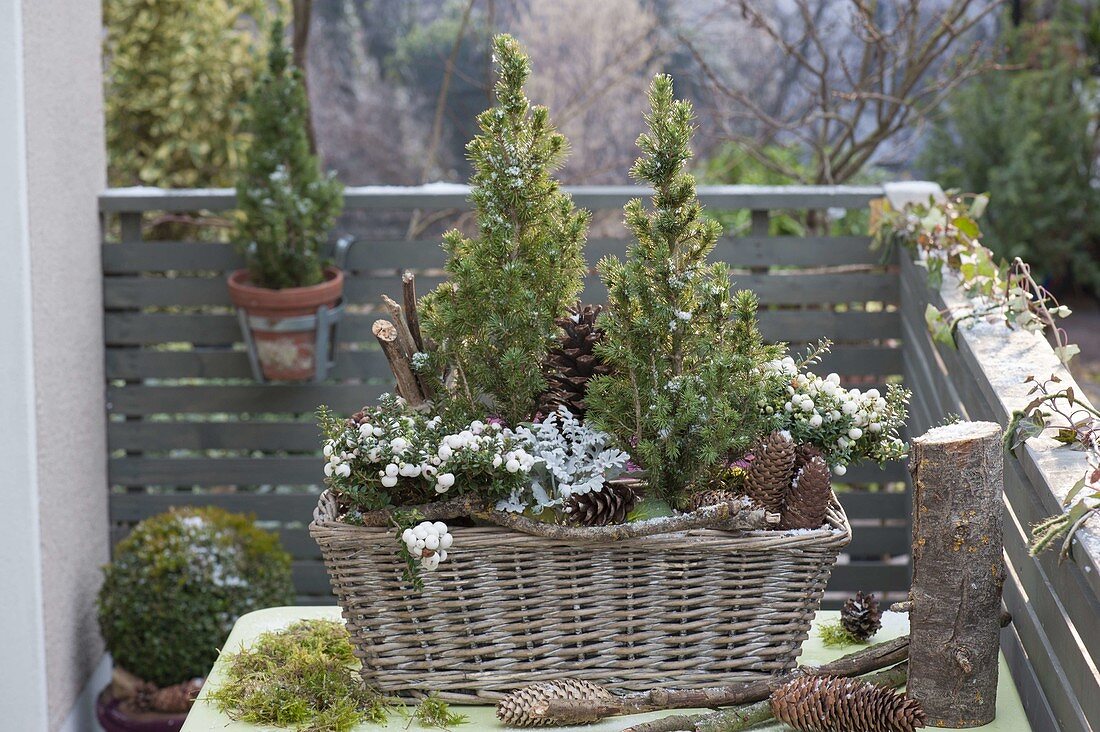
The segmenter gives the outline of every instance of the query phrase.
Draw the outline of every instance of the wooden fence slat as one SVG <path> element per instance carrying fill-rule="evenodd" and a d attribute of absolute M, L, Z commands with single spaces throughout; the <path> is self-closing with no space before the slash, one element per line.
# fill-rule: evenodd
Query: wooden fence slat
<path fill-rule="evenodd" d="M 108 426 L 108 449 L 139 451 L 194 450 L 279 450 L 305 452 L 316 452 L 320 441 L 319 427 L 310 419 L 298 422 L 269 422 L 247 421 L 214 422 L 172 421 L 109 421 Z"/>
<path fill-rule="evenodd" d="M 109 497 L 109 518 L 115 522 L 135 522 L 177 506 L 216 506 L 229 511 L 251 514 L 259 521 L 306 522 L 312 521 L 312 513 L 317 504 L 318 498 L 317 494 L 297 493 L 268 493 L 246 492 L 204 493 L 171 492 L 167 493 L 111 493 Z"/>
<path fill-rule="evenodd" d="M 139 486 L 193 486 L 254 485 L 316 485 L 322 481 L 322 461 L 317 455 L 276 457 L 129 457 L 111 458 L 108 463 L 109 482 L 116 485 Z M 881 471 L 874 465 L 855 465 L 844 479 L 852 484 L 876 482 L 895 482 L 904 480 L 904 473 L 898 462 Z M 889 518 L 904 516 L 903 511 L 892 511 Z M 841 499 L 847 507 L 848 494 L 843 494 Z M 273 445 L 269 449 L 279 449 Z"/>
<path fill-rule="evenodd" d="M 826 591 L 842 591 L 850 594 L 860 590 L 879 592 L 908 590 L 910 582 L 910 572 L 907 564 L 890 564 L 879 562 L 853 562 L 845 564 L 838 564 L 834 566 Z"/>
<path fill-rule="evenodd" d="M 241 337 L 237 317 L 230 313 L 146 313 L 110 312 L 105 315 L 105 340 L 108 345 L 149 345 L 163 343 L 190 343 L 198 346 L 240 343 Z M 812 342 L 824 336 L 835 342 L 855 342 L 873 340 L 898 339 L 901 335 L 899 312 L 881 312 L 820 310 L 774 310 L 762 309 L 759 313 L 760 330 L 768 340 L 796 343 Z M 369 328 L 378 315 L 374 313 L 346 313 L 340 325 L 340 339 L 346 343 L 370 343 L 374 340 Z"/>
<path fill-rule="evenodd" d="M 352 413 L 391 388 L 385 385 L 351 384 L 327 385 L 250 384 L 230 386 L 145 386 L 109 387 L 107 391 L 107 406 L 109 413 L 139 415 L 188 413 L 192 414 L 233 413 L 272 414 L 276 413 L 297 414 L 312 414 L 322 403 L 341 413 Z"/>
<path fill-rule="evenodd" d="M 827 303 L 861 303 L 869 301 L 896 303 L 898 299 L 898 278 L 894 273 L 856 272 L 753 274 L 735 274 L 731 278 L 734 289 L 753 289 L 762 304 L 813 305 Z M 128 275 L 107 277 L 104 281 L 104 302 L 107 309 L 150 307 L 186 306 L 190 307 L 209 306 L 230 307 L 225 281 L 219 277 L 176 277 L 154 278 Z M 345 281 L 345 298 L 351 303 L 376 303 L 383 294 L 393 295 L 401 290 L 397 274 L 391 277 L 369 276 L 361 277 L 350 276 Z M 597 277 L 588 277 L 585 281 L 585 300 L 591 302 L 603 302 L 606 298 L 606 290 Z M 438 277 L 418 277 L 418 285 L 426 292 L 444 280 Z"/>
<path fill-rule="evenodd" d="M 870 250 L 870 237 L 860 236 L 836 237 L 722 237 L 711 255 L 712 260 L 725 262 L 733 267 L 807 267 L 873 265 L 881 262 L 881 254 Z M 231 244 L 186 241 L 158 242 L 122 244 L 105 243 L 102 248 L 104 272 L 110 275 L 178 271 L 204 271 L 227 272 L 244 266 L 244 261 Z M 349 251 L 346 269 L 350 271 L 413 269 L 441 269 L 446 259 L 438 240 L 364 240 L 355 243 Z M 593 265 L 606 255 L 624 257 L 630 240 L 600 238 L 588 240 L 584 252 L 586 260 Z"/>
<path fill-rule="evenodd" d="M 129 348 L 109 348 L 106 353 L 106 375 L 108 379 L 225 378 L 250 378 L 251 372 L 247 355 L 243 350 L 232 350 L 154 351 Z M 883 375 L 900 374 L 902 369 L 900 349 L 888 347 L 836 346 L 815 369 L 823 374 L 834 371 L 845 376 Z M 381 351 L 353 351 L 339 350 L 330 378 L 339 379 L 369 379 L 392 380 L 390 368 Z"/>
<path fill-rule="evenodd" d="M 713 185 L 698 187 L 698 194 L 702 204 L 715 210 L 770 209 L 796 210 L 838 208 L 853 209 L 866 207 L 872 199 L 883 197 L 882 186 L 787 186 Z M 225 211 L 236 207 L 236 193 L 232 188 L 180 190 L 145 188 L 114 188 L 99 194 L 99 211 L 107 213 L 157 211 Z M 345 208 L 351 210 L 469 209 L 469 187 L 455 184 L 429 184 L 421 186 L 361 186 L 344 188 Z M 596 210 L 619 209 L 632 198 L 644 198 L 653 192 L 644 186 L 622 185 L 617 186 L 597 185 L 593 186 L 563 186 L 564 190 L 571 194 L 576 205 Z"/>

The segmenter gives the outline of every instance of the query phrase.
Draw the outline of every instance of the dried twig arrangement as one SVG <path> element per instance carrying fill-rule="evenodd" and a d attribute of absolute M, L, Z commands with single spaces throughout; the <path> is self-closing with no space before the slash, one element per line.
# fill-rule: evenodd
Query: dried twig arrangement
<path fill-rule="evenodd" d="M 372 326 L 372 332 L 378 341 L 395 377 L 397 393 L 415 408 L 423 405 L 434 395 L 427 381 L 418 377 L 413 366 L 413 357 L 417 353 L 426 351 L 421 333 L 415 293 L 415 276 L 410 272 L 405 272 L 402 277 L 403 293 L 401 305 L 386 295 L 382 296 L 383 304 L 392 320 L 377 319 Z"/>
<path fill-rule="evenodd" d="M 482 500 L 473 496 L 463 496 L 449 501 L 433 503 L 409 508 L 405 512 L 415 512 L 425 520 L 442 520 L 465 516 L 471 516 L 499 526 L 546 538 L 567 541 L 615 541 L 704 528 L 719 528 L 726 531 L 745 531 L 765 529 L 779 522 L 779 515 L 765 511 L 748 501 L 734 502 L 702 507 L 692 512 L 666 517 L 661 517 L 628 523 L 591 527 L 578 527 L 541 522 L 519 515 L 493 509 Z M 391 511 L 382 510 L 362 514 L 361 523 L 367 526 L 386 527 L 394 525 L 395 519 Z"/>

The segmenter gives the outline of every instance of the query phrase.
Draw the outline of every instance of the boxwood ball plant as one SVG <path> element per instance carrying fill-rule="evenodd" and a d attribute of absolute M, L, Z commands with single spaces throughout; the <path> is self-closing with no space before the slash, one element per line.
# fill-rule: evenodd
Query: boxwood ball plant
<path fill-rule="evenodd" d="M 177 509 L 142 521 L 116 548 L 114 560 L 105 568 L 104 582 L 98 597 L 98 617 L 101 631 L 115 663 L 145 680 L 163 687 L 207 674 L 238 616 L 253 610 L 292 603 L 294 595 L 290 572 L 290 556 L 283 550 L 274 534 L 255 528 L 250 517 L 209 507 Z"/>

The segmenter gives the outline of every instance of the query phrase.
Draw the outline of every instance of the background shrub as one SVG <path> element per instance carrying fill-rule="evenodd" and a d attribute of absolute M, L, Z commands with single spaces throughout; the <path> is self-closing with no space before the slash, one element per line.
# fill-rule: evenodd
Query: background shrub
<path fill-rule="evenodd" d="M 98 617 L 103 636 L 116 664 L 144 679 L 163 686 L 206 675 L 239 615 L 264 607 L 291 604 L 294 597 L 290 571 L 290 556 L 282 550 L 276 535 L 253 527 L 252 518 L 211 507 L 178 509 L 144 520 L 116 547 L 114 560 L 105 569 L 105 579 L 98 598 Z"/>

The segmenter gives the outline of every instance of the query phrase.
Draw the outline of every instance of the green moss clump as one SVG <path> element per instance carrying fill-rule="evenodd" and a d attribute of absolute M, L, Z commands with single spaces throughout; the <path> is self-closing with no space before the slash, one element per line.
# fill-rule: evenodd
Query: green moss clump
<path fill-rule="evenodd" d="M 414 714 L 415 718 L 422 726 L 446 729 L 464 723 L 469 720 L 466 716 L 452 711 L 447 703 L 433 693 L 420 702 Z"/>
<path fill-rule="evenodd" d="M 173 510 L 141 522 L 116 548 L 114 560 L 105 569 L 105 579 L 98 597 L 98 620 L 108 649 L 117 665 L 162 687 L 207 674 L 238 616 L 254 610 L 292 603 L 294 595 L 290 569 L 291 560 L 274 534 L 255 528 L 250 517 L 211 507 Z"/>
<path fill-rule="evenodd" d="M 233 719 L 252 723 L 294 728 L 302 732 L 344 732 L 363 722 L 386 723 L 389 710 L 388 702 L 376 692 L 364 686 L 356 671 L 353 650 L 347 630 L 341 622 L 315 620 L 298 622 L 286 629 L 261 634 L 253 646 L 229 657 L 227 680 L 206 697 Z"/>
<path fill-rule="evenodd" d="M 820 625 L 818 632 L 825 646 L 830 647 L 844 647 L 854 645 L 868 645 L 867 641 L 861 641 L 844 628 L 840 621 L 834 621 Z"/>

